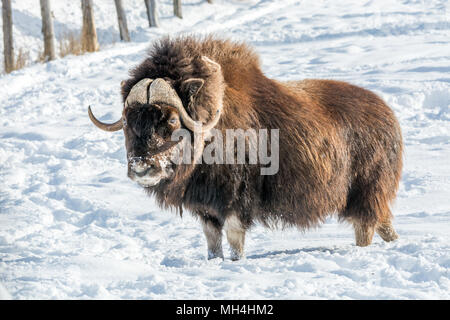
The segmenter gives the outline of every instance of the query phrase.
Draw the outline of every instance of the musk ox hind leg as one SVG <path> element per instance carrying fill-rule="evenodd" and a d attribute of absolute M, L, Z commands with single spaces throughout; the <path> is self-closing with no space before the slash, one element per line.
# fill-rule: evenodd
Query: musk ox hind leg
<path fill-rule="evenodd" d="M 205 235 L 207 243 L 207 255 L 209 260 L 216 258 L 223 258 L 222 241 L 222 226 L 216 221 L 206 218 L 202 217 L 201 220 L 203 231 Z"/>
<path fill-rule="evenodd" d="M 375 229 L 376 231 L 384 241 L 388 242 L 396 240 L 399 236 L 398 235 L 393 227 L 392 223 L 390 218 L 389 218 L 377 224 L 376 228 Z"/>
<path fill-rule="evenodd" d="M 341 217 L 352 223 L 355 230 L 356 245 L 362 247 L 369 246 L 372 242 L 375 231 L 379 234 L 384 241 L 392 241 L 399 238 L 393 227 L 391 222 L 392 216 L 389 206 L 390 199 L 394 193 L 388 193 L 387 190 L 382 188 L 382 181 L 378 180 L 369 184 L 355 184 L 347 199 L 347 206 Z"/>
<path fill-rule="evenodd" d="M 362 247 L 370 245 L 372 241 L 374 234 L 374 227 L 375 226 L 357 221 L 353 223 L 354 227 L 355 235 L 356 245 Z"/>
<path fill-rule="evenodd" d="M 238 217 L 234 213 L 226 218 L 224 226 L 226 233 L 228 242 L 230 246 L 231 252 L 230 251 L 231 256 L 231 260 L 235 261 L 239 260 L 244 257 L 244 253 L 245 231 L 246 231 Z"/>
<path fill-rule="evenodd" d="M 351 222 L 354 225 L 356 245 L 359 246 L 367 246 L 371 244 L 375 231 L 379 234 L 384 241 L 392 241 L 398 238 L 398 236 L 393 227 L 391 222 L 392 216 L 389 206 L 389 197 L 378 188 L 376 184 L 373 184 L 365 188 L 357 188 L 358 192 L 352 193 L 349 196 L 346 209 L 344 213 L 344 218 Z"/>
<path fill-rule="evenodd" d="M 398 239 L 398 235 L 394 229 L 390 219 L 386 219 L 385 221 L 379 222 L 374 226 L 373 225 L 357 221 L 353 223 L 355 232 L 356 244 L 358 246 L 367 246 L 371 244 L 374 235 L 374 231 L 376 231 L 384 241 L 389 242 Z"/>

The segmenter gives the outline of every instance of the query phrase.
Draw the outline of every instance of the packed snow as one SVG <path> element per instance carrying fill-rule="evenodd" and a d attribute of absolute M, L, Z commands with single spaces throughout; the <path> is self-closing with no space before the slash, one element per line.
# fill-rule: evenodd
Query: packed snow
<path fill-rule="evenodd" d="M 362 1 L 358 0 L 214 1 L 213 5 L 201 0 L 183 1 L 183 20 L 173 17 L 170 0 L 158 1 L 162 28 L 149 29 L 143 0 L 124 1 L 132 43 L 119 42 L 115 9 L 112 1 L 95 0 L 94 12 L 102 50 L 96 53 L 68 57 L 43 64 L 36 64 L 0 77 L 0 297 L 16 299 L 450 299 L 450 3 L 445 0 Z M 401 237 L 393 243 L 384 243 L 377 234 L 371 247 L 355 247 L 352 227 L 330 219 L 319 228 L 302 233 L 294 229 L 273 231 L 257 226 L 247 234 L 245 259 L 233 263 L 228 257 L 207 261 L 205 240 L 198 221 L 186 213 L 181 218 L 173 212 L 162 210 L 135 184 L 127 178 L 123 133 L 105 133 L 94 127 L 87 116 L 87 106 L 91 106 L 102 121 L 115 121 L 121 115 L 120 81 L 126 78 L 129 70 L 143 59 L 150 42 L 165 34 L 180 33 L 214 33 L 252 44 L 261 57 L 264 72 L 270 77 L 283 80 L 317 78 L 345 80 L 375 91 L 392 107 L 401 123 L 405 142 L 404 169 L 397 200 L 393 206 L 394 226 Z M 13 5 L 15 47 L 25 47 L 36 60 L 41 44 L 39 0 L 16 1 Z M 80 29 L 81 13 L 76 1 L 52 1 L 57 36 Z"/>

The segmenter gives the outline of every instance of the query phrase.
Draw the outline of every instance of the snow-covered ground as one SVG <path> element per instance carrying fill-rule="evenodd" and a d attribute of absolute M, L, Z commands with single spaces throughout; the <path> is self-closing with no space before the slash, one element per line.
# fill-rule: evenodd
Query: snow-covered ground
<path fill-rule="evenodd" d="M 153 31 L 148 28 L 143 1 L 125 1 L 132 43 L 110 42 L 119 40 L 113 1 L 95 0 L 95 16 L 103 51 L 78 57 L 71 56 L 45 64 L 38 64 L 0 77 L 0 297 L 18 299 L 214 299 L 450 299 L 450 3 L 444 0 L 363 1 L 357 0 L 215 1 L 214 6 L 200 0 L 184 1 L 183 20 L 172 17 L 171 0 L 159 1 L 162 28 Z M 119 84 L 130 68 L 142 60 L 149 41 L 167 33 L 210 32 L 250 42 L 260 54 L 266 75 L 280 79 L 325 78 L 345 80 L 372 90 L 382 96 L 394 110 L 402 125 L 406 149 L 404 170 L 398 197 L 393 209 L 399 241 L 385 244 L 377 235 L 369 248 L 355 247 L 352 228 L 331 219 L 319 229 L 301 233 L 296 230 L 271 231 L 258 226 L 248 233 L 246 246 L 247 258 L 239 262 L 206 260 L 206 243 L 198 222 L 187 214 L 181 219 L 173 213 L 157 209 L 153 200 L 127 178 L 123 136 L 121 132 L 109 134 L 96 129 L 87 118 L 87 106 L 91 104 L 102 121 L 116 120 L 121 114 Z M 38 55 L 40 39 L 39 1 L 13 1 L 16 47 L 27 47 L 32 57 Z M 56 34 L 80 28 L 80 12 L 76 1 L 53 1 Z"/>

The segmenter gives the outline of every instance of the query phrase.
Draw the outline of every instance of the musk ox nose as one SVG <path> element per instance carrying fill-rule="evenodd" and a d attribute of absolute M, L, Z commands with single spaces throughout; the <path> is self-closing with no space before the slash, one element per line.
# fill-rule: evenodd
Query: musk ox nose
<path fill-rule="evenodd" d="M 151 169 L 150 167 L 140 166 L 135 166 L 130 169 L 135 173 L 136 176 L 141 177 L 146 176 L 144 175 L 148 174 Z"/>
<path fill-rule="evenodd" d="M 144 176 L 154 169 L 154 165 L 150 164 L 146 162 L 140 157 L 132 157 L 134 158 L 130 158 L 129 163 L 130 165 L 130 169 L 136 176 L 140 177 Z"/>

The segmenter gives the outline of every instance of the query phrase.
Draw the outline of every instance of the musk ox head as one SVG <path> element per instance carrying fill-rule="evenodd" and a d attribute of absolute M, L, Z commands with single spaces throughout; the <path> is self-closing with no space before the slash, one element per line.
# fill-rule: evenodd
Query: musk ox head
<path fill-rule="evenodd" d="M 123 129 L 127 154 L 128 166 L 128 176 L 134 181 L 145 187 L 155 186 L 165 179 L 172 179 L 176 174 L 179 161 L 173 161 L 174 156 L 182 157 L 183 144 L 197 144 L 194 149 L 203 151 L 203 140 L 182 138 L 174 140 L 174 134 L 181 129 L 187 130 L 203 137 L 218 123 L 222 110 L 224 89 L 223 85 L 224 81 L 220 65 L 203 55 L 200 59 L 203 66 L 209 70 L 205 79 L 197 78 L 191 78 L 182 80 L 169 78 L 143 79 L 133 86 L 125 100 L 121 119 L 111 124 L 106 124 L 96 119 L 89 106 L 88 113 L 91 120 L 99 129 L 111 132 Z M 189 113 L 194 114 L 198 120 L 194 120 Z"/>

